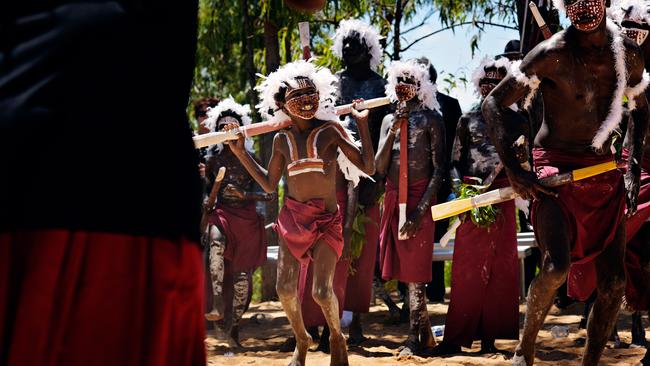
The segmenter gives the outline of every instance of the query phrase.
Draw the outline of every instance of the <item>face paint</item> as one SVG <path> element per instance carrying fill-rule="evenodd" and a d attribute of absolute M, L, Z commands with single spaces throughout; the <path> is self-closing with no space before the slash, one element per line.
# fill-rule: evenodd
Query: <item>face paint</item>
<path fill-rule="evenodd" d="M 314 117 L 318 109 L 319 101 L 319 93 L 312 93 L 292 98 L 286 101 L 285 107 L 290 114 L 297 117 L 304 119 L 310 119 Z"/>
<path fill-rule="evenodd" d="M 410 100 L 414 98 L 417 93 L 417 89 L 415 85 L 409 83 L 399 82 L 395 87 L 395 92 L 397 97 L 400 102 L 405 102 Z"/>
<path fill-rule="evenodd" d="M 502 68 L 491 67 L 486 69 L 485 70 L 485 75 L 479 82 L 479 86 L 480 92 L 482 97 L 486 97 L 500 82 L 506 75 L 506 71 Z"/>
<path fill-rule="evenodd" d="M 635 28 L 623 28 L 623 31 L 624 35 L 636 42 L 639 46 L 643 44 L 647 37 L 650 31 L 645 29 Z"/>
<path fill-rule="evenodd" d="M 225 116 L 219 119 L 217 125 L 219 130 L 222 126 L 229 124 L 233 124 L 241 125 L 240 121 L 234 117 L 230 116 Z"/>
<path fill-rule="evenodd" d="M 569 5 L 566 5 L 566 13 L 572 24 L 575 28 L 581 31 L 590 31 L 598 27 L 604 18 L 605 14 L 605 7 L 604 0 L 579 0 Z"/>
<path fill-rule="evenodd" d="M 308 78 L 302 77 L 297 77 L 295 80 L 296 84 L 295 88 L 287 84 L 287 91 L 285 97 L 286 101 L 284 106 L 290 115 L 304 119 L 310 119 L 314 117 L 318 109 L 320 99 L 319 94 L 313 81 Z"/>
<path fill-rule="evenodd" d="M 497 84 L 496 84 L 493 82 L 483 82 L 479 85 L 481 97 L 482 96 L 484 98 L 494 89 Z"/>

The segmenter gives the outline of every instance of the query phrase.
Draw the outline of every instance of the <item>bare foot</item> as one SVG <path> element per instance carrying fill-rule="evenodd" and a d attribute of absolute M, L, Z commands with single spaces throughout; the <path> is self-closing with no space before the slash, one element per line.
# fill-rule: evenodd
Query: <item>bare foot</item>
<path fill-rule="evenodd" d="M 288 366 L 304 366 L 305 364 L 307 351 L 312 341 L 312 337 L 308 335 L 304 338 L 300 338 L 300 339 L 296 337 L 296 345 L 291 361 Z"/>
<path fill-rule="evenodd" d="M 227 343 L 228 347 L 229 348 L 235 350 L 240 348 L 241 346 L 236 340 L 231 337 L 231 335 L 226 332 L 220 327 L 216 324 L 215 325 L 215 338 L 219 340 Z"/>
<path fill-rule="evenodd" d="M 411 358 L 413 355 L 414 357 L 414 351 L 416 351 L 409 346 L 404 346 L 402 347 L 401 347 L 400 351 L 397 357 L 397 360 L 405 360 Z"/>
<path fill-rule="evenodd" d="M 512 365 L 515 366 L 525 366 L 532 365 L 533 363 L 533 353 L 532 351 L 528 353 L 528 357 L 526 354 L 522 349 L 521 344 L 516 347 L 515 353 L 513 356 L 512 361 Z M 527 361 L 530 360 L 530 362 Z"/>
<path fill-rule="evenodd" d="M 218 321 L 224 318 L 223 313 L 218 310 L 219 309 L 213 308 L 211 312 L 205 314 L 205 316 L 206 320 L 211 321 Z"/>
<path fill-rule="evenodd" d="M 329 339 L 330 343 L 330 351 L 331 359 L 330 366 L 345 366 L 349 365 L 347 351 L 346 342 L 345 338 L 341 335 L 335 336 L 331 335 Z"/>

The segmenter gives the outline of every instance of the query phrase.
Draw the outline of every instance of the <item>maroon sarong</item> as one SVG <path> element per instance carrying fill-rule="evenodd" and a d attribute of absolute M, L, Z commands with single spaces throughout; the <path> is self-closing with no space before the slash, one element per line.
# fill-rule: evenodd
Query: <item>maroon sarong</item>
<path fill-rule="evenodd" d="M 311 295 L 311 291 L 313 286 L 313 266 L 309 264 L 301 264 L 298 292 L 301 300 L 301 309 L 304 323 L 306 327 L 323 326 L 327 324 L 321 308 L 314 300 Z M 341 259 L 337 262 L 333 282 L 333 289 L 338 301 L 339 309 L 339 317 L 342 315 L 344 302 L 346 297 L 346 284 L 348 277 L 350 261 L 345 259 Z M 347 194 L 346 190 L 339 190 L 337 193 L 338 211 L 341 217 L 341 221 L 344 222 L 347 203 Z"/>
<path fill-rule="evenodd" d="M 368 313 L 372 294 L 372 287 L 379 241 L 379 229 L 380 215 L 379 204 L 375 205 L 365 208 L 364 212 L 368 221 L 364 224 L 365 232 L 365 242 L 360 257 L 352 262 L 352 266 L 355 272 L 348 276 L 344 309 L 350 311 L 357 313 Z"/>
<path fill-rule="evenodd" d="M 569 237 L 574 245 L 571 249 L 571 267 L 567 282 L 569 296 L 582 301 L 586 300 L 596 288 L 596 272 L 594 260 L 612 242 L 623 217 L 625 208 L 625 192 L 622 174 L 619 170 L 612 171 L 555 188 L 560 198 L 545 196 L 544 199 L 555 199 L 562 209 L 569 229 Z M 597 155 L 593 153 L 585 153 L 581 154 L 535 148 L 533 152 L 536 174 L 540 178 L 614 160 L 612 155 Z M 532 207 L 532 215 L 534 227 L 539 227 L 535 213 L 539 203 L 534 201 Z"/>
<path fill-rule="evenodd" d="M 287 197 L 278 217 L 278 222 L 276 226 L 276 230 L 293 256 L 300 262 L 300 279 L 298 283 L 298 295 L 302 303 L 303 320 L 307 326 L 325 325 L 325 319 L 320 307 L 311 296 L 312 282 L 311 265 L 311 248 L 319 240 L 324 240 L 334 251 L 340 259 L 343 248 L 343 229 L 341 222 L 340 210 L 336 212 L 326 212 L 324 200 L 313 200 L 303 203 Z M 343 310 L 342 304 L 345 297 L 345 284 L 349 262 L 338 260 L 333 281 L 334 291 L 339 301 L 339 312 Z"/>
<path fill-rule="evenodd" d="M 223 256 L 230 262 L 232 271 L 237 272 L 242 272 L 252 270 L 262 265 L 266 260 L 267 255 L 266 250 L 266 238 L 263 220 L 256 210 L 255 203 L 251 202 L 247 206 L 240 208 L 231 207 L 226 205 L 217 203 L 216 209 L 210 215 L 208 219 L 211 224 L 216 224 L 226 237 L 226 248 Z"/>
<path fill-rule="evenodd" d="M 500 212 L 495 223 L 488 228 L 477 227 L 469 218 L 457 229 L 454 246 L 450 302 L 445 324 L 444 341 L 452 345 L 471 347 L 473 340 L 492 339 L 518 339 L 519 319 L 519 271 L 517 251 L 515 208 L 513 200 L 496 205 Z M 492 188 L 499 188 L 508 184 L 507 179 L 494 181 Z"/>
<path fill-rule="evenodd" d="M 626 270 L 627 274 L 626 297 L 626 301 L 629 307 L 638 311 L 646 311 L 650 305 L 647 280 L 648 273 L 643 269 L 642 256 L 642 248 L 650 244 L 637 237 L 638 232 L 644 224 L 650 217 L 650 156 L 644 153 L 641 175 L 637 212 L 631 217 L 626 220 L 626 236 L 627 240 L 626 255 Z M 625 162 L 629 157 L 626 150 L 624 150 L 623 158 Z"/>
<path fill-rule="evenodd" d="M 387 179 L 380 233 L 380 263 L 382 271 L 382 278 L 387 280 L 394 279 L 407 283 L 430 282 L 432 274 L 431 267 L 434 239 L 434 225 L 433 221 L 428 213 L 423 217 L 420 228 L 414 237 L 407 240 L 398 240 L 399 231 L 398 224 L 398 186 Z M 429 180 L 423 179 L 409 184 L 408 190 L 407 215 L 415 210 L 427 187 Z"/>
<path fill-rule="evenodd" d="M 340 259 L 343 245 L 341 217 L 339 212 L 330 212 L 326 211 L 323 199 L 316 199 L 303 203 L 295 200 L 289 197 L 285 197 L 285 202 L 279 214 L 275 228 L 278 234 L 283 240 L 291 254 L 302 264 L 307 264 L 311 259 L 311 247 L 320 239 L 324 240 L 335 252 Z"/>
<path fill-rule="evenodd" d="M 0 360 L 10 366 L 39 365 L 85 366 L 92 365 L 205 365 L 203 289 L 203 275 L 200 246 L 185 240 L 172 240 L 110 233 L 71 231 L 61 229 L 0 233 Z"/>

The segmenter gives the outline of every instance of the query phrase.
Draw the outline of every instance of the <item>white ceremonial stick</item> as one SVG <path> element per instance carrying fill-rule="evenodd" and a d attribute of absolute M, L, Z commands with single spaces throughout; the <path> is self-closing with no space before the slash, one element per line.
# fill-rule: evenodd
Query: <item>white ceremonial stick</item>
<path fill-rule="evenodd" d="M 552 34 L 540 12 L 537 6 L 533 1 L 529 2 L 529 7 L 534 17 L 536 22 L 542 33 L 545 39 L 549 39 L 552 35 Z"/>
<path fill-rule="evenodd" d="M 303 59 L 308 61 L 311 57 L 310 44 L 310 35 L 309 22 L 300 22 L 298 23 L 301 46 L 303 53 Z"/>
<path fill-rule="evenodd" d="M 280 122 L 261 122 L 237 128 L 227 131 L 220 131 L 194 136 L 193 138 L 196 148 L 200 148 L 221 143 L 230 140 L 236 140 L 241 132 L 247 138 L 285 128 L 291 125 L 291 121 L 287 120 Z M 369 109 L 390 104 L 390 98 L 386 97 L 370 99 L 357 104 L 355 109 L 360 110 Z M 352 104 L 347 104 L 335 107 L 335 113 L 338 115 L 343 115 L 351 113 L 352 108 Z"/>

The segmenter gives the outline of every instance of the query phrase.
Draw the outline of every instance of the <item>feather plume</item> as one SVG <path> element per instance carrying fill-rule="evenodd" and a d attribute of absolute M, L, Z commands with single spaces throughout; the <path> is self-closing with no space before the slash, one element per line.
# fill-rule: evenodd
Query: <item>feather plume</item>
<path fill-rule="evenodd" d="M 243 126 L 246 126 L 251 124 L 250 114 L 251 110 L 248 104 L 243 105 L 238 103 L 230 96 L 223 100 L 216 106 L 208 109 L 207 113 L 207 117 L 204 123 L 209 128 L 210 132 L 216 132 L 217 124 L 219 120 L 225 112 L 229 111 L 232 112 L 238 116 Z M 253 144 L 253 139 L 247 138 L 245 142 L 245 147 L 250 152 L 254 151 Z M 215 148 L 218 153 L 223 150 L 223 144 L 217 144 Z"/>
<path fill-rule="evenodd" d="M 436 84 L 432 83 L 429 76 L 428 66 L 420 63 L 415 60 L 410 60 L 406 61 L 393 61 L 388 68 L 387 73 L 387 84 L 385 88 L 387 96 L 394 102 L 398 101 L 395 89 L 398 77 L 409 77 L 415 80 L 417 88 L 417 97 L 423 107 L 440 112 L 440 106 L 436 98 L 437 88 Z"/>
<path fill-rule="evenodd" d="M 381 62 L 383 52 L 383 48 L 380 43 L 380 36 L 376 29 L 359 20 L 353 19 L 347 19 L 340 22 L 335 34 L 333 46 L 331 48 L 333 54 L 339 58 L 342 58 L 342 54 L 343 42 L 352 32 L 356 31 L 360 36 L 361 40 L 368 48 L 370 56 L 370 65 L 371 69 L 376 70 L 377 67 Z"/>
<path fill-rule="evenodd" d="M 471 81 L 475 88 L 475 93 L 480 96 L 480 89 L 479 85 L 481 80 L 486 77 L 486 68 L 496 67 L 497 68 L 502 68 L 508 71 L 510 67 L 511 61 L 505 57 L 496 60 L 489 56 L 485 56 L 482 60 L 478 67 L 474 70 L 471 77 Z"/>
<path fill-rule="evenodd" d="M 643 0 L 617 0 L 608 8 L 607 13 L 616 23 L 620 25 L 624 19 L 627 19 L 640 24 L 645 23 L 650 23 L 650 3 Z"/>

